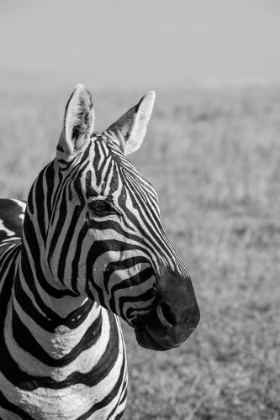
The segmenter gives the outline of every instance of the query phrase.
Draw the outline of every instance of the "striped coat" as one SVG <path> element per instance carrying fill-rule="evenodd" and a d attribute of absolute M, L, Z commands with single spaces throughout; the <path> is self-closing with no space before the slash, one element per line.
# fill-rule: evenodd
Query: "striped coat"
<path fill-rule="evenodd" d="M 153 188 L 136 170 L 126 156 L 139 148 L 143 140 L 154 102 L 154 92 L 147 93 L 138 104 L 100 135 L 94 132 L 94 113 L 90 94 L 82 85 L 78 85 L 67 103 L 62 132 L 58 143 L 56 158 L 42 170 L 31 189 L 25 210 L 25 203 L 18 200 L 0 200 L 0 420 L 31 419 L 120 419 L 125 407 L 127 391 L 127 363 L 119 317 L 123 318 L 134 330 L 138 343 L 145 348 L 162 351 L 179 346 L 189 337 L 199 321 L 199 311 L 190 278 L 182 261 L 170 243 L 161 225 L 157 196 Z"/>

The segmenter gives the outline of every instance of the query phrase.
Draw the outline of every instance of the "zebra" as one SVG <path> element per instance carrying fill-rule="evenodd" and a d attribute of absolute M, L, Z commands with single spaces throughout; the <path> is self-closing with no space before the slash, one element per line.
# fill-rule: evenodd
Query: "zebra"
<path fill-rule="evenodd" d="M 138 345 L 148 349 L 162 351 L 177 347 L 187 340 L 199 322 L 199 310 L 191 280 L 184 264 L 167 237 L 161 223 L 157 194 L 152 186 L 134 167 L 126 156 L 139 148 L 144 138 L 155 100 L 155 92 L 149 92 L 133 107 L 101 134 L 94 130 L 95 116 L 90 92 L 82 85 L 77 85 L 66 105 L 62 130 L 56 150 L 56 157 L 41 171 L 31 187 L 27 201 L 4 199 L 0 200 L 0 391 L 0 420 L 69 419 L 121 419 L 126 405 L 128 376 L 125 346 L 120 323 L 120 317 L 133 327 Z"/>

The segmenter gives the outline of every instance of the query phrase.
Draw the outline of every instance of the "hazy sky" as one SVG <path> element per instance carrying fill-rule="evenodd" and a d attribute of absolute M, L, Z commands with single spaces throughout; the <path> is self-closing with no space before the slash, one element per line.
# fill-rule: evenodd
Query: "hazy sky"
<path fill-rule="evenodd" d="M 197 81 L 240 82 L 257 80 L 280 83 L 280 0 L 143 0 L 138 2 L 131 0 L 51 0 L 45 1 L 27 0 L 20 2 L 16 0 L 0 0 L 0 70 L 25 72 L 35 77 L 48 75 L 55 80 L 75 84 L 89 82 L 98 86 L 134 87 L 179 86 L 188 85 Z"/>

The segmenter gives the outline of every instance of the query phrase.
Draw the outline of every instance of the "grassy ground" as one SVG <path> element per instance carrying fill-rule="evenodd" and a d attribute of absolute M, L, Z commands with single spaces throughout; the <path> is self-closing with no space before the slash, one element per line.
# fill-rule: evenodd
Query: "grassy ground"
<path fill-rule="evenodd" d="M 280 268 L 280 89 L 247 87 L 242 89 L 195 90 L 173 93 L 159 93 L 146 139 L 141 150 L 131 158 L 137 167 L 154 185 L 159 194 L 162 216 L 166 230 L 187 264 L 196 289 L 202 316 L 198 329 L 183 347 L 164 353 L 151 352 L 138 347 L 130 328 L 123 325 L 127 346 L 130 371 L 130 388 L 125 420 L 183 420 L 280 419 L 280 290 L 279 286 Z M 0 196 L 25 198 L 33 180 L 43 165 L 53 157 L 56 141 L 60 131 L 64 106 L 70 92 L 37 93 L 33 91 L 6 89 L 0 87 L 0 146 Z M 98 92 L 94 96 L 96 107 L 98 129 L 105 128 L 122 113 L 138 101 L 138 94 Z"/>

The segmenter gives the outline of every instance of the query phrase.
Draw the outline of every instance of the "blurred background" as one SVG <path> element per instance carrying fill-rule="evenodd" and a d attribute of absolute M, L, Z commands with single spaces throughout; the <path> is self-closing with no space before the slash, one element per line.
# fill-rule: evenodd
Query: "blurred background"
<path fill-rule="evenodd" d="M 44 78 L 53 85 L 54 81 L 75 85 L 80 82 L 102 88 L 114 87 L 131 88 L 140 87 L 144 89 L 164 87 L 171 88 L 188 86 L 195 83 L 215 84 L 220 83 L 238 83 L 255 82 L 262 83 L 279 82 L 280 78 L 280 3 L 276 0 L 174 0 L 142 0 L 141 2 L 105 0 L 101 1 L 87 0 L 76 1 L 70 0 L 39 2 L 28 0 L 24 2 L 0 0 L 0 46 L 1 50 L 0 71 L 7 75 L 19 73 L 34 81 Z"/>
<path fill-rule="evenodd" d="M 55 155 L 55 149 L 62 125 L 65 104 L 77 83 L 84 83 L 91 91 L 95 107 L 97 130 L 103 130 L 138 101 L 147 90 L 156 90 L 157 98 L 145 141 L 138 152 L 130 156 L 137 169 L 153 184 L 159 195 L 163 223 L 170 238 L 184 259 L 194 284 L 201 310 L 201 321 L 197 330 L 182 348 L 163 353 L 152 353 L 139 347 L 130 328 L 123 324 L 128 353 L 130 373 L 129 398 L 124 420 L 241 420 L 276 420 L 280 418 L 280 331 L 279 327 L 280 305 L 279 273 L 280 269 L 280 47 L 280 3 L 276 0 L 155 0 L 136 2 L 125 0 L 113 1 L 65 0 L 41 2 L 35 1 L 0 0 L 0 196 L 26 199 L 31 185 L 38 173 Z"/>

